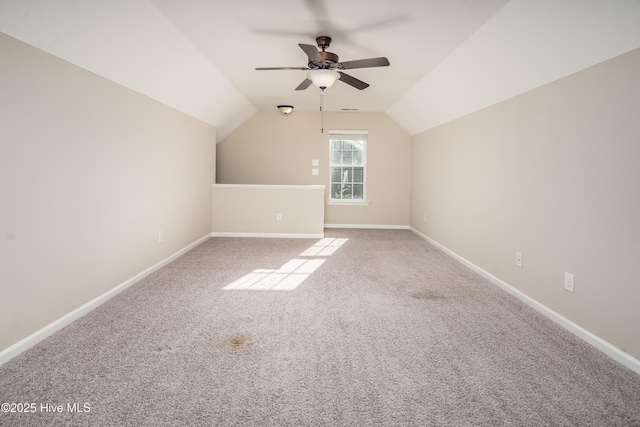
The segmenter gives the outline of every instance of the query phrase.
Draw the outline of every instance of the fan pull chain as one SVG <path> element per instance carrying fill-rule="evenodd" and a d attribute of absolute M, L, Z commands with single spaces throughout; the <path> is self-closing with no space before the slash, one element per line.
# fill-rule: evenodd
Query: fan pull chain
<path fill-rule="evenodd" d="M 320 102 L 321 122 L 321 133 L 323 133 L 324 129 L 324 111 L 323 107 L 324 101 L 324 97 L 325 91 L 324 93 L 324 88 L 321 88 L 320 97 Z"/>

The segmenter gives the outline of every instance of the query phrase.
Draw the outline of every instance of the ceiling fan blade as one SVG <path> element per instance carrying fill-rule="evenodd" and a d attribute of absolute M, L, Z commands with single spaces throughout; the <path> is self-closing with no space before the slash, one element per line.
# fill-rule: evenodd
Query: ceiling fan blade
<path fill-rule="evenodd" d="M 378 57 L 376 58 L 372 58 L 357 60 L 342 62 L 342 69 L 348 69 L 365 68 L 386 66 L 390 65 L 388 59 L 384 57 Z"/>
<path fill-rule="evenodd" d="M 362 90 L 370 86 L 369 85 L 369 84 L 362 81 L 345 73 L 341 72 L 339 72 L 340 76 L 339 80 L 352 86 L 356 88 L 357 89 Z"/>
<path fill-rule="evenodd" d="M 263 71 L 264 70 L 309 70 L 309 68 L 307 67 L 256 67 L 255 70 Z"/>
<path fill-rule="evenodd" d="M 306 5 L 314 19 L 317 21 L 328 21 L 328 15 L 326 11 L 326 8 L 323 1 L 313 0 L 305 0 Z"/>
<path fill-rule="evenodd" d="M 294 90 L 304 90 L 308 88 L 312 83 L 312 81 L 308 79 L 306 79 Z"/>
<path fill-rule="evenodd" d="M 307 54 L 308 58 L 314 62 L 318 63 L 322 63 L 325 61 L 324 60 L 315 46 L 306 44 L 299 44 L 300 48 Z"/>
<path fill-rule="evenodd" d="M 400 15 L 394 17 L 362 25 L 356 28 L 353 28 L 354 32 L 367 31 L 383 28 L 400 23 L 407 21 L 410 19 L 407 15 Z"/>
<path fill-rule="evenodd" d="M 295 38 L 296 40 L 313 38 L 315 33 L 306 32 L 284 31 L 264 29 L 252 29 L 251 31 L 257 34 L 262 35 L 270 36 L 287 37 Z"/>

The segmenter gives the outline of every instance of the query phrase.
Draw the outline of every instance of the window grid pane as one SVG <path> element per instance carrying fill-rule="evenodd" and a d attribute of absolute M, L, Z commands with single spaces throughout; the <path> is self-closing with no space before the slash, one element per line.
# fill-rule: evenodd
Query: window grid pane
<path fill-rule="evenodd" d="M 338 167 L 332 167 L 331 170 L 331 182 L 333 183 L 337 183 L 341 181 L 341 174 L 342 168 Z"/>
<path fill-rule="evenodd" d="M 363 199 L 363 184 L 354 184 L 353 187 L 353 199 Z"/>
<path fill-rule="evenodd" d="M 364 200 L 365 196 L 365 184 L 364 180 L 365 174 L 365 164 L 366 134 L 358 134 L 356 135 L 334 135 L 330 136 L 330 198 L 333 200 Z"/>

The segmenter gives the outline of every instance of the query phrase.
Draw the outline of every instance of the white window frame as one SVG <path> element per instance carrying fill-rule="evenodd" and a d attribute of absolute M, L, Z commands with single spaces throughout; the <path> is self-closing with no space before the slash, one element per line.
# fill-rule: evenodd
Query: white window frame
<path fill-rule="evenodd" d="M 369 131 L 365 130 L 329 130 L 329 173 L 329 177 L 328 194 L 329 192 L 328 204 L 366 205 L 368 205 L 367 196 L 367 162 L 368 140 Z M 334 165 L 331 160 L 332 158 L 332 141 L 334 135 L 358 135 L 365 136 L 362 165 L 363 171 L 363 186 L 362 199 L 352 199 L 334 198 L 332 188 L 332 167 L 337 166 L 345 166 L 343 165 Z"/>

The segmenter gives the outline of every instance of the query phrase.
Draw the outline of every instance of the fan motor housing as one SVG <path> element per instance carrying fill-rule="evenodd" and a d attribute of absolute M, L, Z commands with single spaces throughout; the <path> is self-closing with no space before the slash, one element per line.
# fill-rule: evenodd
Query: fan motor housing
<path fill-rule="evenodd" d="M 331 52 L 321 51 L 323 52 L 318 52 L 324 61 L 321 65 L 313 61 L 309 61 L 308 65 L 310 69 L 321 69 L 319 68 L 328 69 L 333 69 L 337 67 L 339 63 L 339 56 Z"/>

